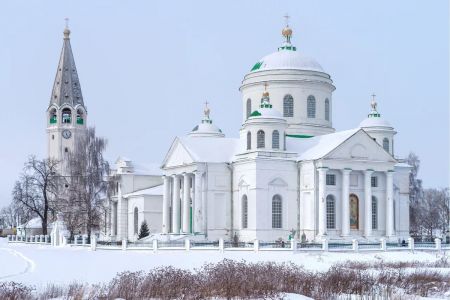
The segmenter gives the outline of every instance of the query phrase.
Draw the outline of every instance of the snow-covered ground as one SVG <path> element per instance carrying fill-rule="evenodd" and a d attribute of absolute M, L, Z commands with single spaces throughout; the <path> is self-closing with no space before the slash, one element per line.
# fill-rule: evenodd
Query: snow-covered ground
<path fill-rule="evenodd" d="M 413 253 L 405 251 L 397 252 L 343 253 L 329 252 L 325 253 L 319 252 L 312 253 L 296 252 L 298 253 L 271 251 L 254 253 L 249 251 L 226 251 L 222 253 L 214 250 L 178 251 L 160 251 L 156 253 L 145 250 L 102 250 L 92 251 L 87 247 L 54 247 L 45 245 L 14 243 L 8 244 L 6 239 L 0 239 L 0 281 L 15 281 L 42 287 L 48 283 L 69 283 L 75 281 L 79 282 L 92 283 L 106 282 L 113 278 L 118 272 L 127 271 L 149 270 L 159 266 L 171 265 L 178 268 L 195 269 L 208 262 L 217 262 L 225 258 L 253 262 L 263 261 L 290 262 L 303 266 L 307 269 L 322 271 L 326 270 L 335 263 L 348 260 L 357 261 L 373 262 L 382 260 L 387 261 L 435 261 L 442 257 L 435 252 L 417 252 Z M 444 255 L 450 256 L 450 252 Z"/>

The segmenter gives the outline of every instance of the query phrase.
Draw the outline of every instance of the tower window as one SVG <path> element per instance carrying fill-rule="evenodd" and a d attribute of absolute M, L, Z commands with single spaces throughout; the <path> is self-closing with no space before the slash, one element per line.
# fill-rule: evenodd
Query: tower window
<path fill-rule="evenodd" d="M 386 138 L 384 138 L 383 141 L 383 149 L 388 152 L 389 152 L 390 145 L 389 144 L 389 140 Z"/>
<path fill-rule="evenodd" d="M 80 109 L 78 109 L 77 112 L 77 124 L 83 125 L 84 124 L 83 111 Z"/>
<path fill-rule="evenodd" d="M 278 149 L 280 148 L 279 143 L 279 134 L 278 130 L 274 130 L 272 134 L 272 148 L 274 149 Z"/>
<path fill-rule="evenodd" d="M 314 96 L 310 95 L 307 99 L 307 117 L 310 118 L 315 118 L 316 116 L 316 101 Z"/>
<path fill-rule="evenodd" d="M 328 98 L 326 99 L 325 100 L 325 120 L 329 121 L 330 119 L 330 103 Z"/>
<path fill-rule="evenodd" d="M 249 99 L 251 98 L 247 99 L 246 104 L 246 118 L 249 118 L 251 114 L 251 99 Z"/>
<path fill-rule="evenodd" d="M 138 234 L 138 209 L 139 208 L 135 207 L 134 212 L 134 233 L 135 235 Z"/>
<path fill-rule="evenodd" d="M 251 150 L 251 133 L 249 130 L 247 133 L 247 150 Z"/>
<path fill-rule="evenodd" d="M 67 153 L 68 153 L 68 149 L 69 148 L 65 147 L 64 152 Z"/>
<path fill-rule="evenodd" d="M 49 120 L 50 124 L 56 124 L 57 122 L 57 116 L 56 109 L 54 108 L 52 108 L 50 112 L 50 118 Z"/>
<path fill-rule="evenodd" d="M 283 100 L 283 116 L 286 117 L 293 117 L 294 111 L 294 104 L 293 97 L 289 94 L 285 96 Z"/>
<path fill-rule="evenodd" d="M 71 122 L 71 110 L 68 108 L 64 108 L 62 111 L 62 123 L 66 124 L 70 124 Z"/>
<path fill-rule="evenodd" d="M 257 133 L 257 148 L 265 148 L 265 132 L 263 130 L 259 130 Z"/>
<path fill-rule="evenodd" d="M 54 140 L 54 135 L 52 135 L 52 140 Z"/>

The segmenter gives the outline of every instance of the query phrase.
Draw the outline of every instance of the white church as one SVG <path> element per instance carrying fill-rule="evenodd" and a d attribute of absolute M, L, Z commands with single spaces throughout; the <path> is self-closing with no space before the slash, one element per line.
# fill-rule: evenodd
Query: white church
<path fill-rule="evenodd" d="M 390 240 L 409 238 L 409 177 L 410 167 L 395 156 L 394 149 L 395 130 L 379 113 L 375 96 L 372 100 L 370 111 L 357 128 L 336 132 L 332 123 L 334 85 L 330 75 L 313 59 L 306 57 L 291 43 L 292 29 L 287 25 L 282 31 L 284 41 L 277 51 L 260 59 L 244 77 L 240 89 L 242 96 L 242 124 L 238 138 L 226 137 L 211 119 L 210 109 L 206 106 L 203 120 L 185 136 L 175 138 L 159 167 L 139 165 L 126 158 L 118 158 L 113 174 L 116 178 L 115 193 L 110 200 L 110 235 L 112 239 L 136 240 L 140 224 L 146 219 L 152 233 L 151 238 L 179 239 L 188 238 L 212 240 L 231 239 L 236 235 L 243 241 L 261 240 L 268 241 L 304 236 L 311 241 L 326 238 L 330 240 L 373 240 L 384 237 Z M 70 142 L 80 131 L 85 130 L 87 113 L 83 101 L 69 40 L 70 31 L 66 28 L 63 49 L 48 114 L 49 155 L 61 158 L 74 146 Z"/>

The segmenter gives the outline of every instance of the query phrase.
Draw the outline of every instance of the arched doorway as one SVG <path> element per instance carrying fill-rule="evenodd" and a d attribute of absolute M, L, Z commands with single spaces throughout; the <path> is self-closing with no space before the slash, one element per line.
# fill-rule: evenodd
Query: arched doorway
<path fill-rule="evenodd" d="M 349 200 L 350 204 L 350 228 L 353 229 L 359 229 L 359 200 L 356 194 L 350 194 Z"/>

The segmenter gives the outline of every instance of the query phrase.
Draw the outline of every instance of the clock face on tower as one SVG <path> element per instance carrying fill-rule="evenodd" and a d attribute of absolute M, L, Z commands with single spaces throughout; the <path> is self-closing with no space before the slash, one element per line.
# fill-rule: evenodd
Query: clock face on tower
<path fill-rule="evenodd" d="M 71 136 L 71 131 L 66 129 L 67 130 L 63 130 L 62 132 L 62 136 L 66 139 L 69 139 Z"/>

